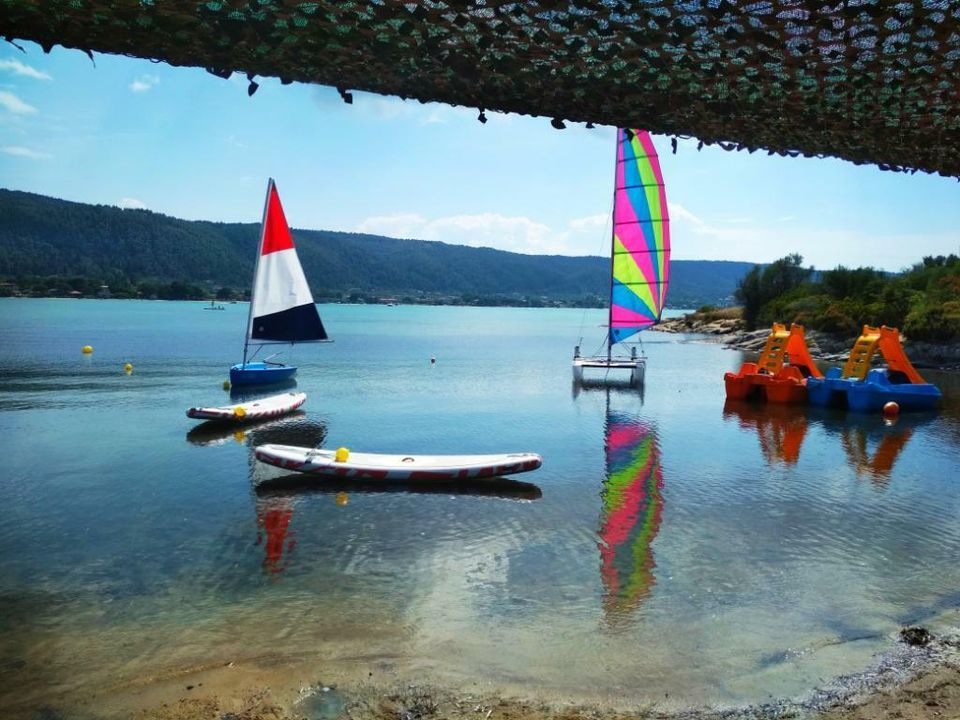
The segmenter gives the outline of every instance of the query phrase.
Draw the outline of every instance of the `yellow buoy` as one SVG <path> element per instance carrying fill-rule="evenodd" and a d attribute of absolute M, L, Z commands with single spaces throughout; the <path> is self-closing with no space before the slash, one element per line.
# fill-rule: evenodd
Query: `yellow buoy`
<path fill-rule="evenodd" d="M 335 497 L 335 501 L 336 505 L 340 506 L 344 506 L 348 504 L 349 498 L 348 494 L 344 492 L 338 492 Z"/>
<path fill-rule="evenodd" d="M 133 365 L 129 362 L 124 365 L 124 370 L 127 374 L 131 374 L 133 370 Z"/>
<path fill-rule="evenodd" d="M 227 391 L 231 389 L 231 384 L 229 380 L 224 380 L 222 387 L 223 387 L 223 390 Z"/>
<path fill-rule="evenodd" d="M 94 351 L 93 350 L 92 346 L 88 345 L 84 345 L 82 349 L 82 353 L 85 354 L 90 354 Z"/>
<path fill-rule="evenodd" d="M 245 417 L 247 413 L 244 407 L 238 406 L 234 408 L 233 414 L 234 414 L 236 418 L 241 418 Z"/>
<path fill-rule="evenodd" d="M 335 456 L 335 462 L 345 462 L 348 460 L 350 452 L 348 448 L 341 447 L 336 450 Z"/>
<path fill-rule="evenodd" d="M 245 442 L 246 434 L 244 430 L 239 430 L 234 432 L 233 437 L 236 442 L 241 444 Z"/>

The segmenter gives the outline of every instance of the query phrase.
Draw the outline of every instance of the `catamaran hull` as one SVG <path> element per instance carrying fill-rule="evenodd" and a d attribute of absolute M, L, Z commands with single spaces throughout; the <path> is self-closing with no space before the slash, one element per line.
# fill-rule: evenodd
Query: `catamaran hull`
<path fill-rule="evenodd" d="M 642 385 L 645 377 L 645 362 L 644 358 L 630 359 L 582 358 L 576 358 L 573 362 L 573 372 L 575 381 L 582 383 L 585 379 L 585 373 L 593 376 L 602 373 L 598 380 L 614 379 L 627 376 L 631 385 Z M 611 377 L 611 371 L 615 372 Z"/>
<path fill-rule="evenodd" d="M 295 375 L 297 370 L 296 366 L 277 365 L 260 362 L 249 362 L 234 365 L 230 369 L 230 380 L 232 385 L 237 386 L 264 385 L 279 383 L 290 379 Z"/>
<path fill-rule="evenodd" d="M 186 415 L 193 419 L 238 422 L 248 422 L 281 416 L 290 413 L 302 406 L 306 399 L 306 393 L 286 393 L 256 400 L 227 406 L 211 407 L 193 407 L 187 410 Z"/>
<path fill-rule="evenodd" d="M 422 481 L 426 480 L 445 481 L 497 477 L 536 470 L 542 465 L 541 455 L 531 453 L 467 456 L 444 455 L 436 456 L 412 456 L 365 453 L 350 453 L 345 461 L 338 462 L 334 451 L 291 446 L 269 444 L 256 447 L 255 456 L 259 461 L 284 469 L 318 476 L 344 479 L 386 481 Z"/>

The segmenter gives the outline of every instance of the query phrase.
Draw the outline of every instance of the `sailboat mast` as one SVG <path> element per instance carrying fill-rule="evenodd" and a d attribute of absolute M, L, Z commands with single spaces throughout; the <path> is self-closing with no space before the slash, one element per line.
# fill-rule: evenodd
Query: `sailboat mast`
<path fill-rule="evenodd" d="M 608 308 L 608 315 L 607 360 L 609 364 L 612 356 L 612 310 L 613 306 L 614 270 L 614 261 L 616 224 L 616 206 L 617 180 L 619 169 L 620 151 L 622 140 L 622 129 L 618 127 L 616 131 L 617 140 L 615 144 L 615 171 L 613 197 L 611 221 L 611 246 L 610 271 L 609 276 L 610 284 Z"/>
<path fill-rule="evenodd" d="M 262 254 L 266 231 L 266 221 L 270 198 L 274 185 L 274 179 L 269 177 L 264 206 L 261 224 L 261 231 L 256 255 L 255 266 L 251 288 L 247 328 L 244 341 L 243 359 L 242 364 L 246 366 L 249 340 L 251 336 L 252 332 L 254 301 L 254 295 L 259 268 L 260 261 Z"/>

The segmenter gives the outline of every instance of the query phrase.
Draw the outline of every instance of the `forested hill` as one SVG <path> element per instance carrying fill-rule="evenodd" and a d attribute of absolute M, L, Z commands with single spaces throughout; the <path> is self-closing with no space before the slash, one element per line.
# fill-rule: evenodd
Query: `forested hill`
<path fill-rule="evenodd" d="M 14 279 L 29 276 L 78 276 L 108 279 L 122 276 L 132 281 L 147 279 L 197 283 L 210 287 L 248 288 L 252 274 L 259 225 L 182 220 L 152 212 L 70 202 L 29 193 L 0 189 L 0 278 Z M 373 235 L 327 231 L 293 230 L 299 256 L 315 295 L 322 298 L 346 292 L 509 295 L 579 298 L 607 293 L 610 260 L 598 257 L 535 256 L 428 241 L 396 239 Z M 753 266 L 746 262 L 674 261 L 668 303 L 675 308 L 724 303 L 732 296 L 738 280 Z"/>

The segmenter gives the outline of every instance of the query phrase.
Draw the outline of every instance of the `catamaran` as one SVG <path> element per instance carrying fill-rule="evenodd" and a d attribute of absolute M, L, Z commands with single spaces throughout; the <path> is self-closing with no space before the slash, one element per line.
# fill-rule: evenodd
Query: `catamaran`
<path fill-rule="evenodd" d="M 254 358 L 264 345 L 327 341 L 327 336 L 297 255 L 273 178 L 268 183 L 257 260 L 254 275 L 242 362 L 230 367 L 230 380 L 233 385 L 258 385 L 275 383 L 291 379 L 298 368 L 273 360 L 276 354 L 255 362 Z M 251 343 L 258 346 L 248 360 L 248 350 Z"/>
<path fill-rule="evenodd" d="M 617 130 L 617 146 L 612 232 L 610 296 L 608 307 L 608 330 L 604 343 L 607 352 L 590 357 L 581 356 L 579 345 L 575 347 L 573 362 L 574 378 L 583 381 L 585 369 L 603 370 L 605 381 L 612 370 L 629 371 L 629 383 L 635 386 L 644 382 L 646 359 L 645 353 L 637 354 L 637 344 L 631 344 L 629 355 L 614 355 L 614 345 L 625 342 L 634 335 L 660 321 L 668 287 L 670 246 L 669 220 L 664 183 L 655 148 L 648 132 L 644 130 L 621 128 Z"/>

